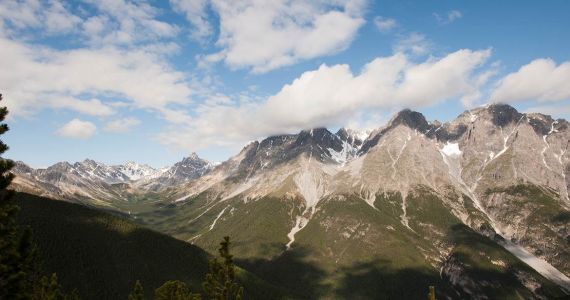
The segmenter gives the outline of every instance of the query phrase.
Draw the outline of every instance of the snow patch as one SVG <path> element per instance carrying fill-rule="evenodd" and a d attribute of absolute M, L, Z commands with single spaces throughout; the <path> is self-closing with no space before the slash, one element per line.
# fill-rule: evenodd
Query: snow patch
<path fill-rule="evenodd" d="M 343 147 L 341 151 L 337 151 L 331 148 L 327 148 L 327 150 L 334 161 L 343 165 L 349 160 L 355 156 L 358 150 L 359 149 L 344 141 L 343 142 Z"/>
<path fill-rule="evenodd" d="M 133 162 L 127 162 L 125 165 L 117 166 L 118 170 L 132 181 L 138 180 L 142 178 L 149 178 L 154 177 L 158 173 L 160 173 L 160 170 L 157 170 L 149 166 L 144 164 L 140 164 Z"/>
<path fill-rule="evenodd" d="M 462 153 L 459 147 L 458 143 L 450 143 L 448 142 L 441 150 L 442 153 L 448 156 L 460 156 Z"/>

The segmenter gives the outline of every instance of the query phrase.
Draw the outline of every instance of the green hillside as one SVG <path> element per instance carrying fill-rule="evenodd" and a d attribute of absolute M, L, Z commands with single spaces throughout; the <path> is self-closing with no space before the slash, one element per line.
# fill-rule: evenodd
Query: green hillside
<path fill-rule="evenodd" d="M 145 293 L 150 297 L 155 289 L 168 280 L 178 279 L 186 282 L 194 292 L 201 292 L 201 284 L 208 270 L 209 254 L 197 247 L 165 235 L 149 230 L 121 217 L 75 204 L 34 196 L 28 194 L 18 193 L 16 199 L 21 208 L 19 215 L 19 223 L 32 228 L 42 261 L 42 266 L 45 273 L 56 272 L 63 287 L 69 290 L 76 288 L 83 299 L 126 299 L 136 280 L 140 280 L 145 289 Z M 245 271 L 239 269 L 238 274 L 245 287 L 245 293 L 248 298 L 266 299 L 271 298 L 284 298 L 283 292 Z"/>
<path fill-rule="evenodd" d="M 183 240 L 190 240 L 213 254 L 219 239 L 228 234 L 235 238 L 234 251 L 238 264 L 269 282 L 285 288 L 301 298 L 384 299 L 423 299 L 430 285 L 434 285 L 441 298 L 462 299 L 469 298 L 469 291 L 478 297 L 493 299 L 530 299 L 538 297 L 555 298 L 566 296 L 562 290 L 522 262 L 494 241 L 477 233 L 462 223 L 439 196 L 424 188 L 418 188 L 407 197 L 408 228 L 402 224 L 402 196 L 397 193 L 377 195 L 374 210 L 365 202 L 353 194 L 325 199 L 307 226 L 295 235 L 295 242 L 290 250 L 286 250 L 287 235 L 294 221 L 289 217 L 295 200 L 268 197 L 245 203 L 239 198 L 229 199 L 217 205 L 201 206 L 207 197 L 200 195 L 182 204 L 151 213 L 137 214 L 137 221 Z M 441 251 L 448 251 L 442 259 Z M 533 292 L 531 286 L 538 287 Z"/>

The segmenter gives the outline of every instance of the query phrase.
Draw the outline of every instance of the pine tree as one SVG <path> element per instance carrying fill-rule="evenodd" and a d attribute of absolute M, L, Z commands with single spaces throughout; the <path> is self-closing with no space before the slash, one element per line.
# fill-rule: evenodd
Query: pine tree
<path fill-rule="evenodd" d="M 177 280 L 169 281 L 165 282 L 162 286 L 156 289 L 154 297 L 155 300 L 200 300 L 201 298 L 200 294 L 195 294 L 191 293 L 189 289 L 185 283 Z"/>
<path fill-rule="evenodd" d="M 42 277 L 38 284 L 35 285 L 33 291 L 31 298 L 33 300 L 64 300 L 68 299 L 63 292 L 58 280 L 57 276 L 54 272 L 49 278 L 46 276 Z"/>
<path fill-rule="evenodd" d="M 129 295 L 128 298 L 128 300 L 144 300 L 144 290 L 142 285 L 139 280 L 137 280 L 133 289 Z"/>
<path fill-rule="evenodd" d="M 220 262 L 215 258 L 209 261 L 210 273 L 206 275 L 206 278 L 203 286 L 206 293 L 210 299 L 223 300 L 231 300 L 235 299 L 238 300 L 243 298 L 244 289 L 235 281 L 235 268 L 232 255 L 230 253 L 230 239 L 227 235 L 220 244 L 219 253 L 224 262 Z"/>
<path fill-rule="evenodd" d="M 81 300 L 76 289 L 70 294 L 66 294 L 61 286 L 58 281 L 57 273 L 53 273 L 50 277 L 44 276 L 34 285 L 31 295 L 28 299 L 33 300 Z"/>
<path fill-rule="evenodd" d="M 32 260 L 34 248 L 31 242 L 31 234 L 29 230 L 19 230 L 16 221 L 16 214 L 20 208 L 12 200 L 13 191 L 7 189 L 11 182 L 14 176 L 10 171 L 14 164 L 11 160 L 0 157 L 0 299 L 26 299 L 30 296 L 32 272 L 33 271 Z M 9 129 L 7 124 L 3 123 L 8 113 L 7 107 L 0 107 L 0 135 L 6 133 Z M 0 155 L 8 150 L 8 146 L 0 140 Z M 0 102 L 3 96 L 0 93 Z"/>

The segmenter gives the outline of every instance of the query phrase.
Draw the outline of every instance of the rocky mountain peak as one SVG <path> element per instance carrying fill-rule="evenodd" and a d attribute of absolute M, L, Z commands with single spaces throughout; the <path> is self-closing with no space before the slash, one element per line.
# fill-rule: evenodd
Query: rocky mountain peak
<path fill-rule="evenodd" d="M 84 166 L 91 167 L 95 167 L 100 164 L 99 163 L 91 159 L 86 158 L 86 159 L 82 160 L 84 161 L 74 163 L 74 167 L 79 167 Z"/>
<path fill-rule="evenodd" d="M 199 160 L 201 159 L 196 152 L 193 152 L 187 157 L 183 159 L 195 160 Z"/>
<path fill-rule="evenodd" d="M 509 124 L 518 122 L 524 115 L 520 113 L 513 107 L 507 104 L 500 104 L 492 104 L 487 107 L 486 110 L 490 115 L 492 119 L 493 124 L 497 126 L 502 127 L 509 125 Z"/>
<path fill-rule="evenodd" d="M 12 170 L 15 173 L 29 173 L 33 171 L 33 169 L 22 161 L 15 161 L 14 164 L 14 166 Z"/>
<path fill-rule="evenodd" d="M 122 165 L 113 166 L 113 168 L 119 171 L 125 175 L 131 180 L 137 180 L 144 177 L 151 177 L 157 174 L 157 170 L 145 164 L 141 164 L 131 161 L 130 161 Z"/>
<path fill-rule="evenodd" d="M 529 113 L 531 114 L 527 114 L 528 121 L 529 123 L 537 134 L 542 136 L 546 135 L 551 131 L 553 124 L 555 121 L 551 116 L 538 113 Z"/>
<path fill-rule="evenodd" d="M 370 133 L 371 132 L 365 131 L 361 131 L 343 127 L 338 130 L 336 134 L 341 140 L 346 142 L 354 147 L 359 148 L 363 143 Z"/>
<path fill-rule="evenodd" d="M 309 144 L 315 144 L 320 146 L 324 148 L 332 148 L 339 149 L 342 147 L 341 142 L 338 137 L 325 128 L 314 128 L 316 129 L 304 130 L 299 133 L 295 142 L 295 146 L 301 146 Z"/>
<path fill-rule="evenodd" d="M 53 165 L 47 168 L 47 170 L 59 170 L 63 171 L 68 170 L 74 167 L 68 162 L 66 161 L 62 162 L 55 163 L 54 165 Z"/>
<path fill-rule="evenodd" d="M 181 161 L 175 164 L 187 163 L 198 164 L 208 164 L 208 161 L 199 157 L 196 153 L 192 152 L 188 157 L 184 157 Z"/>
<path fill-rule="evenodd" d="M 129 161 L 123 164 L 125 165 L 122 166 L 131 167 L 142 165 L 133 161 Z"/>
<path fill-rule="evenodd" d="M 394 128 L 399 125 L 404 125 L 409 127 L 409 128 L 418 130 L 420 132 L 425 132 L 430 129 L 430 126 L 423 114 L 409 109 L 404 109 L 395 115 L 389 123 L 388 127 Z"/>
<path fill-rule="evenodd" d="M 183 158 L 182 161 L 176 163 L 166 171 L 163 175 L 164 177 L 168 178 L 168 181 L 178 182 L 179 181 L 188 181 L 196 178 L 201 176 L 210 170 L 210 163 L 206 160 L 199 157 L 196 153 L 193 153 L 188 157 Z"/>

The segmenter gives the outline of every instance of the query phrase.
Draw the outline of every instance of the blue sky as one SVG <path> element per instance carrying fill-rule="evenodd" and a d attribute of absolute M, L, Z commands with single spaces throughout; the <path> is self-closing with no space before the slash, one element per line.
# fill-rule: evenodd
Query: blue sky
<path fill-rule="evenodd" d="M 523 111 L 538 111 L 564 118 L 570 117 L 570 1 L 380 1 L 350 0 L 326 1 L 180 0 L 160 1 L 94 0 L 72 1 L 0 0 L 0 89 L 11 112 L 8 122 L 12 130 L 3 137 L 11 148 L 6 156 L 41 168 L 59 161 L 78 161 L 89 158 L 115 165 L 131 160 L 158 167 L 174 163 L 193 151 L 211 161 L 221 161 L 238 152 L 247 142 L 273 134 L 290 133 L 317 126 L 370 129 L 382 126 L 394 112 L 407 107 L 421 111 L 429 119 L 450 120 L 466 109 L 492 102 L 506 102 Z"/>

